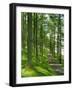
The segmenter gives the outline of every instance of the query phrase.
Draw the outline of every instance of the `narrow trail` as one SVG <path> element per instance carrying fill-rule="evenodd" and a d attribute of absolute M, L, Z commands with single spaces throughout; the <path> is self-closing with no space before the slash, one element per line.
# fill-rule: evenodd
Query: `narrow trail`
<path fill-rule="evenodd" d="M 56 75 L 64 75 L 64 69 L 62 68 L 62 64 L 50 64 L 51 68 L 58 74 Z"/>
<path fill-rule="evenodd" d="M 64 68 L 62 67 L 62 63 L 61 65 L 59 62 L 56 62 L 60 60 L 55 61 L 55 60 L 52 55 L 52 54 L 49 53 L 48 58 L 49 58 L 48 62 L 50 66 L 57 74 L 58 75 L 64 75 Z"/>

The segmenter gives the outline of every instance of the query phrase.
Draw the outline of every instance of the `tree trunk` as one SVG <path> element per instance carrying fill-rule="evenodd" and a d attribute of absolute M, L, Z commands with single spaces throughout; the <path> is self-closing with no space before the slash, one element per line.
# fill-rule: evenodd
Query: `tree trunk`
<path fill-rule="evenodd" d="M 28 55 L 27 53 L 28 57 L 28 65 L 31 66 L 32 64 L 32 13 L 28 13 L 28 32 L 27 43 Z"/>
<path fill-rule="evenodd" d="M 60 65 L 61 63 L 61 15 L 59 13 L 58 20 L 58 27 L 57 40 L 57 54 L 59 61 Z"/>
<path fill-rule="evenodd" d="M 43 15 L 41 15 L 41 22 L 40 35 L 40 52 L 42 58 L 43 56 Z"/>

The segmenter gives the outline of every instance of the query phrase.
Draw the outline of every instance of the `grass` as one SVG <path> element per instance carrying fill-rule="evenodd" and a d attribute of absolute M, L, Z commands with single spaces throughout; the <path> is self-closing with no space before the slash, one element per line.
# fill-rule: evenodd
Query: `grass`
<path fill-rule="evenodd" d="M 47 76 L 49 76 L 53 74 L 51 73 L 47 70 L 39 66 L 36 66 L 35 68 L 37 72 L 42 73 L 42 75 Z"/>
<path fill-rule="evenodd" d="M 21 75 L 21 77 L 29 77 L 42 76 L 49 76 L 56 75 L 53 70 L 52 72 L 52 69 L 46 69 L 40 66 L 36 66 L 30 67 L 26 66 L 28 67 L 22 68 Z"/>
<path fill-rule="evenodd" d="M 22 77 L 25 77 L 36 76 L 38 75 L 36 71 L 34 69 L 27 67 L 24 69 L 22 69 L 21 73 Z"/>

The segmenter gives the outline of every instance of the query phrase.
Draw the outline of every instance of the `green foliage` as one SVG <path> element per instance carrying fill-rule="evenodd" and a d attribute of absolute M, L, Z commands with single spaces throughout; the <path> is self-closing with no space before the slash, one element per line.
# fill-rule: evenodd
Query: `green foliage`
<path fill-rule="evenodd" d="M 22 33 L 21 38 L 22 42 L 21 46 L 22 45 L 21 49 L 22 47 L 21 54 L 21 75 L 22 77 L 39 76 L 49 76 L 58 75 L 56 71 L 53 67 L 50 66 L 50 63 L 55 64 L 61 64 L 61 67 L 64 68 L 64 57 L 63 53 L 65 52 L 63 52 L 64 46 L 64 15 L 60 14 L 54 14 L 38 13 L 27 13 L 21 12 L 21 35 Z"/>

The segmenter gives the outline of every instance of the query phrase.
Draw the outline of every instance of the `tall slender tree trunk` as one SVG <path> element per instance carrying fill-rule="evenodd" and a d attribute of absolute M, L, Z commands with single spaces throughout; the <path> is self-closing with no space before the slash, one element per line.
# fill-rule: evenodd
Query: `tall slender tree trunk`
<path fill-rule="evenodd" d="M 35 31 L 36 35 L 35 33 L 36 43 L 36 61 L 38 61 L 38 39 L 37 34 L 38 36 L 38 31 L 37 26 L 38 28 L 37 23 L 37 14 L 35 14 L 35 27 L 36 27 Z"/>
<path fill-rule="evenodd" d="M 60 55 L 60 65 L 61 63 L 61 14 L 59 14 L 60 20 L 59 25 L 60 23 L 60 28 L 59 26 L 60 32 L 60 49 L 59 47 L 60 51 L 59 49 Z"/>
<path fill-rule="evenodd" d="M 57 40 L 57 54 L 59 61 L 60 65 L 61 63 L 61 15 L 59 13 L 58 20 L 58 27 Z"/>
<path fill-rule="evenodd" d="M 54 29 L 51 29 L 50 32 L 50 52 L 53 56 L 54 51 L 53 46 L 54 41 L 53 43 L 53 41 L 54 37 L 53 39 L 53 31 L 52 30 Z"/>
<path fill-rule="evenodd" d="M 43 57 L 43 15 L 41 15 L 41 22 L 40 35 L 40 49 L 41 57 Z"/>
<path fill-rule="evenodd" d="M 27 53 L 28 57 L 28 65 L 31 66 L 32 64 L 32 13 L 28 13 L 28 34 L 27 43 L 28 55 Z"/>
<path fill-rule="evenodd" d="M 53 40 L 54 38 L 53 47 L 54 45 L 53 55 L 55 58 L 55 25 L 54 28 L 54 35 Z"/>
<path fill-rule="evenodd" d="M 22 37 L 21 41 L 22 39 L 22 49 L 24 46 L 24 13 L 22 11 L 21 16 L 21 25 L 22 35 L 21 39 Z"/>
<path fill-rule="evenodd" d="M 36 27 L 35 29 L 35 22 L 36 24 L 35 19 L 35 12 L 34 15 L 34 30 L 33 35 L 34 39 L 33 37 L 34 41 L 34 53 L 36 58 L 36 44 L 35 33 L 36 35 L 35 31 Z"/>
<path fill-rule="evenodd" d="M 38 39 L 37 34 L 38 36 L 38 29 L 37 22 L 38 24 L 37 20 L 38 16 L 37 18 L 37 13 L 34 13 L 34 50 L 36 61 L 37 63 L 38 59 Z"/>

